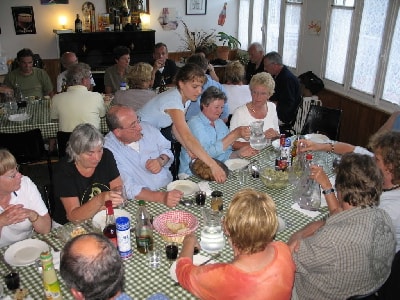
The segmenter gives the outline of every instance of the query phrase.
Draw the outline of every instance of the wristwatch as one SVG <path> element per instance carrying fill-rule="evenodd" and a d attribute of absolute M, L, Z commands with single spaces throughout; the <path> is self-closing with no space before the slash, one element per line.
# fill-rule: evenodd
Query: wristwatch
<path fill-rule="evenodd" d="M 323 190 L 322 192 L 324 195 L 328 195 L 335 192 L 334 188 L 330 188 L 330 189 Z"/>

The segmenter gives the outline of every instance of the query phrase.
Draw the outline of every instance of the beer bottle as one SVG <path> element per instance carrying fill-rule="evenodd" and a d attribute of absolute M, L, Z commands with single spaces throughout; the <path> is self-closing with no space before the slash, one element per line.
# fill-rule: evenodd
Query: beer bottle
<path fill-rule="evenodd" d="M 145 254 L 149 251 L 153 251 L 153 237 L 152 226 L 150 216 L 146 208 L 144 200 L 139 200 L 139 207 L 136 214 L 136 219 L 137 223 L 136 228 L 136 238 L 137 250 L 141 253 Z"/>

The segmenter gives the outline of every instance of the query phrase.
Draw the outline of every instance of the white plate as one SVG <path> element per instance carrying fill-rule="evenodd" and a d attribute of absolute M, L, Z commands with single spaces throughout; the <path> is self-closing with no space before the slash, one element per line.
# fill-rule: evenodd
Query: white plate
<path fill-rule="evenodd" d="M 227 166 L 229 170 L 233 171 L 241 169 L 245 167 L 250 163 L 248 160 L 244 159 L 229 159 L 225 161 L 225 165 Z"/>
<path fill-rule="evenodd" d="M 209 259 L 209 257 L 198 254 L 193 256 L 193 262 L 195 266 L 199 265 Z M 171 266 L 170 269 L 170 275 L 172 279 L 176 282 L 178 282 L 175 271 L 176 269 L 176 261 L 174 261 Z M 213 261 L 212 259 L 211 261 L 206 264 L 210 264 L 215 263 L 214 259 Z"/>
<path fill-rule="evenodd" d="M 103 230 L 105 226 L 106 216 L 106 210 L 103 210 L 99 212 L 93 217 L 92 222 L 93 226 L 97 228 L 101 228 L 101 230 Z M 114 209 L 114 214 L 115 218 L 124 216 L 129 218 L 130 221 L 131 219 L 131 217 L 129 212 L 125 210 L 121 209 Z"/>
<path fill-rule="evenodd" d="M 48 251 L 49 247 L 47 243 L 37 239 L 26 239 L 13 244 L 5 251 L 4 258 L 6 262 L 13 266 L 25 266 L 33 264 L 40 256 L 41 252 Z"/>
<path fill-rule="evenodd" d="M 189 180 L 177 180 L 172 182 L 167 185 L 167 191 L 170 191 L 175 189 L 180 191 L 184 193 L 184 197 L 187 197 L 192 195 L 196 192 L 200 190 L 200 189 L 197 183 L 195 183 Z"/>
<path fill-rule="evenodd" d="M 11 121 L 19 121 L 17 122 L 28 120 L 30 117 L 30 115 L 25 113 L 21 114 L 14 114 L 9 116 L 8 119 Z"/>
<path fill-rule="evenodd" d="M 316 143 L 329 143 L 330 141 L 330 140 L 326 135 L 320 134 L 307 134 L 306 133 L 305 138 L 310 140 Z"/>

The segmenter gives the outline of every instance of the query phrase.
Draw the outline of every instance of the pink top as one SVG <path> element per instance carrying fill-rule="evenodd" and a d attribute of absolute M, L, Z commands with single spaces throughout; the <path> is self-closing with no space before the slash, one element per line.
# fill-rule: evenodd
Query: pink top
<path fill-rule="evenodd" d="M 269 299 L 277 300 L 290 299 L 293 286 L 295 267 L 289 248 L 284 242 L 272 242 L 275 252 L 274 258 L 269 264 L 259 271 L 248 273 L 241 270 L 232 264 L 220 263 L 205 265 L 200 267 L 194 266 L 190 258 L 180 258 L 177 262 L 176 274 L 179 282 L 182 286 L 194 295 L 201 299 L 250 299 L 254 300 Z"/>

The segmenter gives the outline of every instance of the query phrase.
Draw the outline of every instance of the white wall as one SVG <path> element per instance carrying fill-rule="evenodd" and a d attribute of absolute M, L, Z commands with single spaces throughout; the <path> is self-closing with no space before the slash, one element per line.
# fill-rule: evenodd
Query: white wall
<path fill-rule="evenodd" d="M 20 49 L 26 47 L 31 48 L 33 52 L 38 53 L 45 59 L 53 59 L 58 57 L 55 35 L 52 31 L 55 28 L 60 28 L 58 21 L 59 16 L 67 16 L 67 28 L 74 28 L 74 21 L 78 12 L 82 15 L 81 6 L 86 1 L 80 0 L 70 0 L 68 5 L 56 4 L 58 5 L 41 5 L 39 0 L 0 0 L 0 25 L 2 32 L 0 36 L 0 46 L 1 56 L 6 56 L 10 58 L 14 58 Z M 149 0 L 150 13 L 151 23 L 150 28 L 156 30 L 156 42 L 165 42 L 169 48 L 169 51 L 174 52 L 179 50 L 181 46 L 181 42 L 177 33 L 183 33 L 182 25 L 175 31 L 164 31 L 158 23 L 157 19 L 163 7 L 174 7 L 178 10 L 178 14 L 187 24 L 191 30 L 202 29 L 207 30 L 212 28 L 232 35 L 237 36 L 237 30 L 238 0 L 207 0 L 207 15 L 185 15 L 185 6 L 186 0 Z M 16 35 L 13 23 L 11 8 L 13 6 L 33 6 L 37 34 Z M 227 9 L 227 17 L 224 27 L 217 25 L 218 17 L 224 2 L 228 2 Z M 96 13 L 106 12 L 106 0 L 91 0 L 96 9 Z"/>

